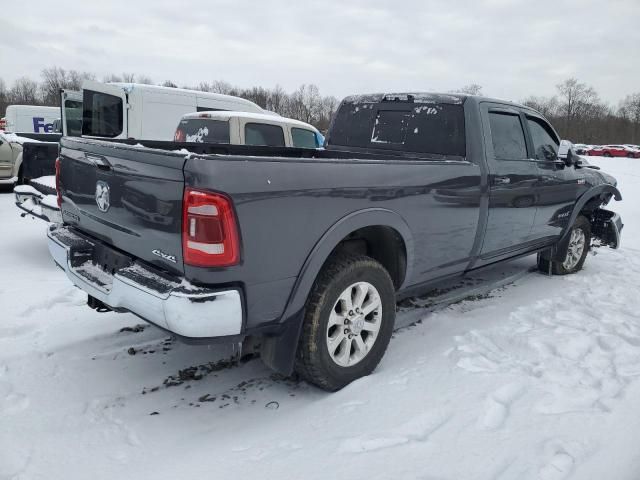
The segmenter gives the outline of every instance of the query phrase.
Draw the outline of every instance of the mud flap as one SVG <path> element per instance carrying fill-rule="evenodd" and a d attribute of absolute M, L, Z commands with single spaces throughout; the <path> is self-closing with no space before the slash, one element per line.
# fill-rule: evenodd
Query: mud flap
<path fill-rule="evenodd" d="M 261 359 L 268 367 L 281 374 L 287 376 L 291 375 L 294 371 L 295 361 L 303 320 L 304 310 L 301 310 L 287 321 L 283 331 L 278 335 L 264 337 L 261 342 L 260 355 Z"/>

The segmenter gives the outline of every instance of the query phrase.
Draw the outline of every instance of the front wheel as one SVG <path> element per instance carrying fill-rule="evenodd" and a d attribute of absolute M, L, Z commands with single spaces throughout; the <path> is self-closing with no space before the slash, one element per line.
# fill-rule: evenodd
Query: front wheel
<path fill-rule="evenodd" d="M 591 240 L 591 233 L 589 220 L 583 216 L 579 216 L 571 228 L 569 235 L 569 243 L 565 257 L 562 261 L 550 260 L 539 257 L 538 264 L 539 271 L 548 272 L 551 267 L 551 272 L 555 275 L 563 275 L 577 272 L 582 269 L 588 253 Z"/>
<path fill-rule="evenodd" d="M 329 260 L 319 275 L 307 302 L 296 362 L 296 370 L 301 377 L 325 390 L 336 391 L 357 379 L 372 373 L 384 355 L 392 334 L 395 318 L 395 291 L 393 283 L 386 269 L 378 262 L 366 256 L 341 255 Z"/>

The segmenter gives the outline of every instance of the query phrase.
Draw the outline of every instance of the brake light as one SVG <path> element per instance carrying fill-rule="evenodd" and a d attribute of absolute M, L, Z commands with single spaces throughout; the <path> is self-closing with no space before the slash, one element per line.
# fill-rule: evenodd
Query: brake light
<path fill-rule="evenodd" d="M 239 263 L 240 253 L 239 234 L 231 200 L 227 197 L 220 194 L 187 188 L 184 193 L 183 204 L 183 257 L 185 264 L 207 267 L 225 267 Z"/>
<path fill-rule="evenodd" d="M 55 161 L 55 181 L 58 207 L 61 208 L 62 202 L 62 194 L 60 184 L 60 177 L 61 161 L 60 157 L 57 157 Z"/>

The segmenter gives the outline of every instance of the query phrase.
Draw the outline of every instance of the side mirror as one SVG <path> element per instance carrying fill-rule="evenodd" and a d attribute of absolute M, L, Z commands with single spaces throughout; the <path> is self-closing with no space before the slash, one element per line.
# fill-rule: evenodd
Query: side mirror
<path fill-rule="evenodd" d="M 558 158 L 564 161 L 567 166 L 575 165 L 579 162 L 579 158 L 573 149 L 573 143 L 567 140 L 561 140 L 558 151 Z"/>

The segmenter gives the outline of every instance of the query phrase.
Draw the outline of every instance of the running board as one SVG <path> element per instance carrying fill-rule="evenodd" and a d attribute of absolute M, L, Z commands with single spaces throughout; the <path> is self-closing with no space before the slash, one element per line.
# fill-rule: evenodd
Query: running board
<path fill-rule="evenodd" d="M 430 313 L 443 309 L 452 304 L 487 294 L 492 291 L 514 282 L 532 273 L 537 271 L 537 267 L 524 265 L 522 261 L 515 261 L 511 264 L 502 265 L 476 274 L 468 274 L 445 283 L 438 288 L 423 296 L 409 298 L 398 303 L 398 308 L 395 325 L 395 330 L 405 328 L 414 324 Z"/>

